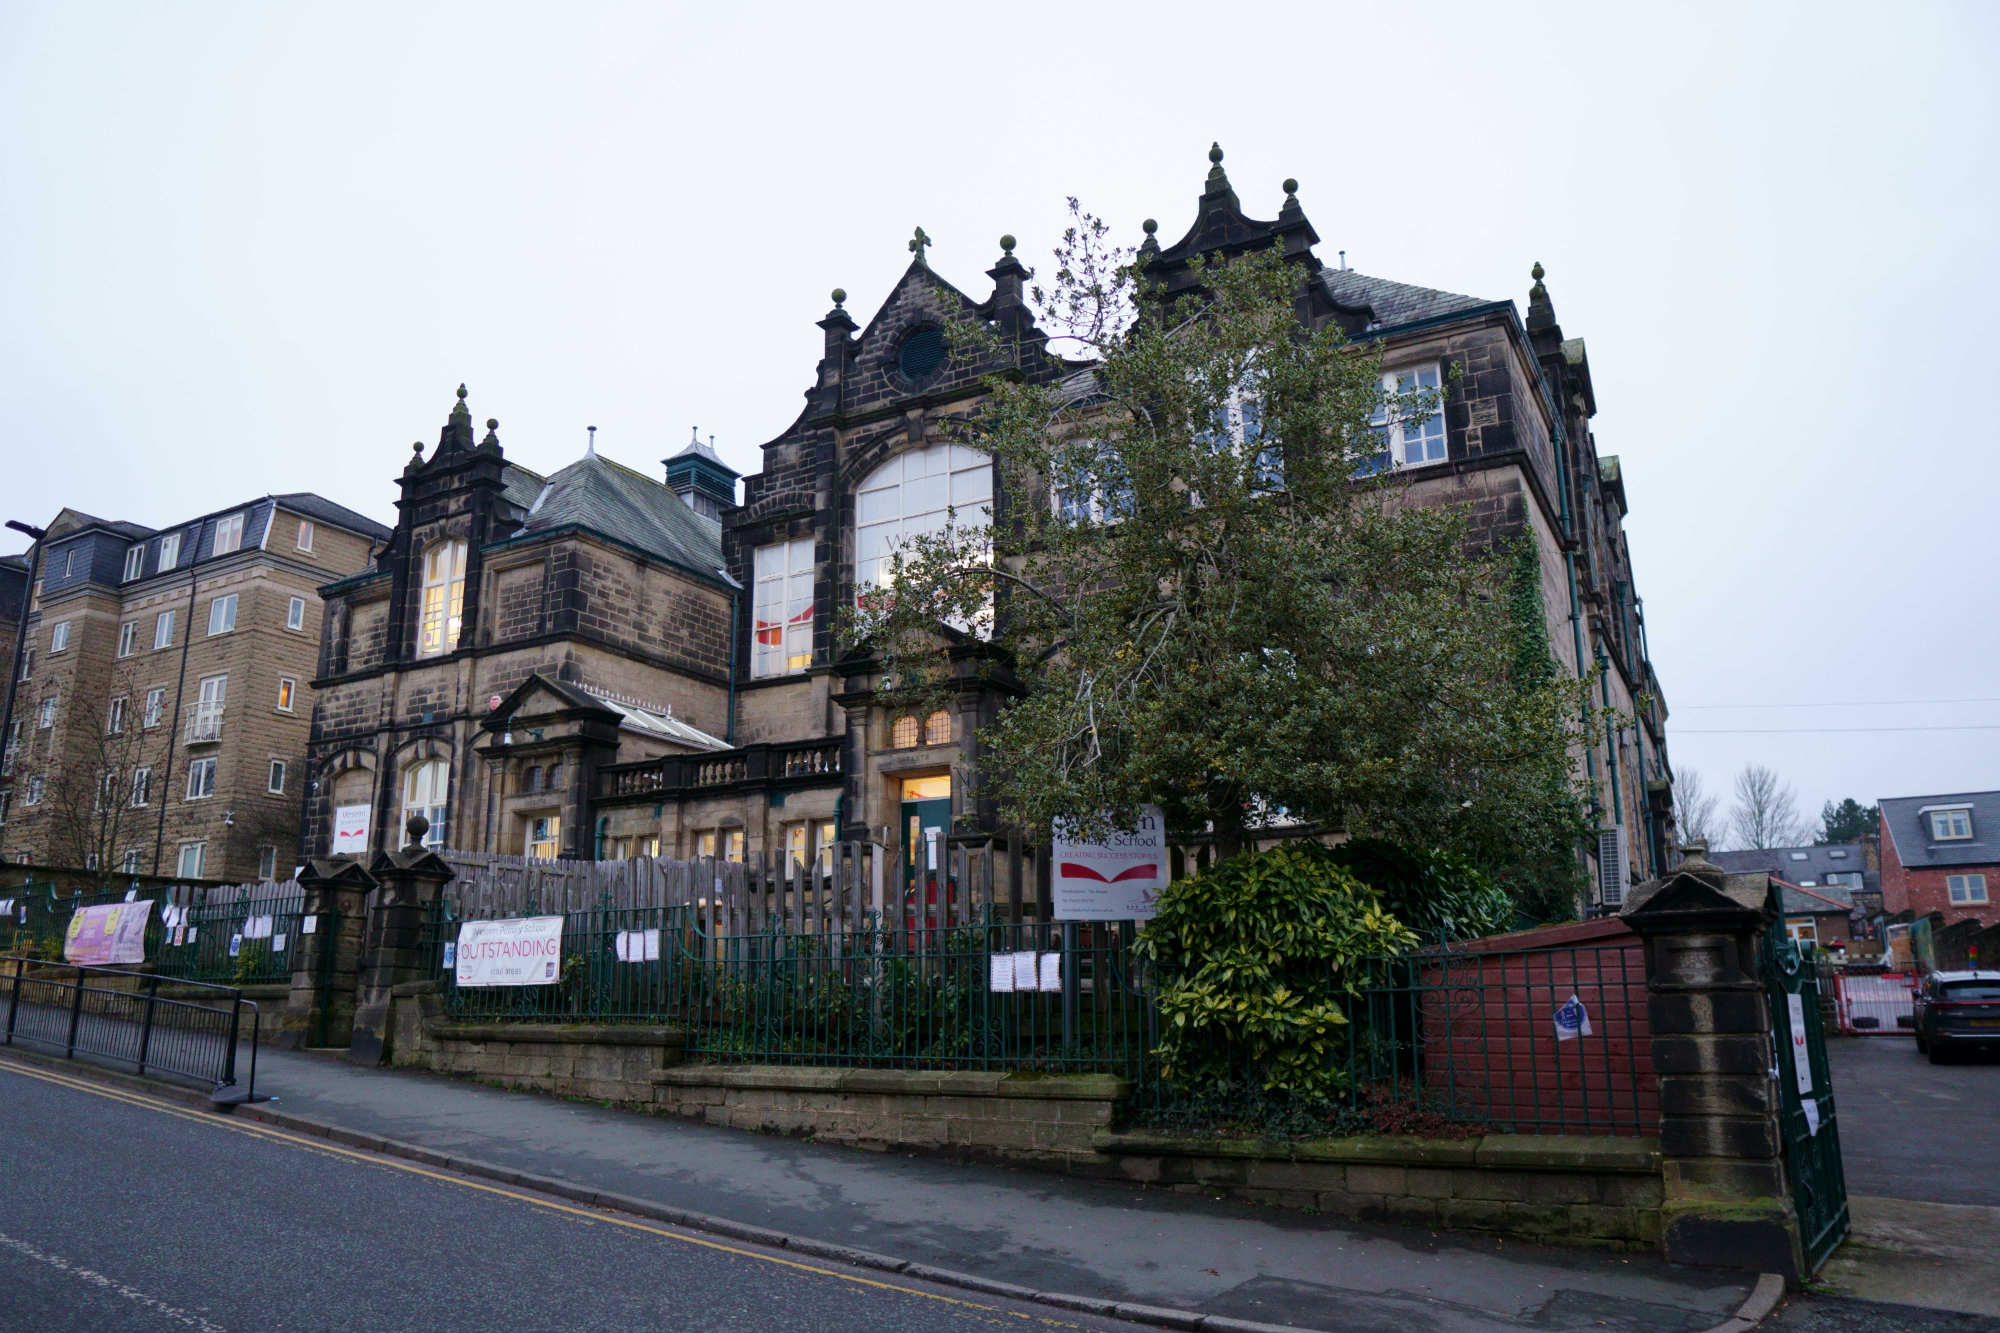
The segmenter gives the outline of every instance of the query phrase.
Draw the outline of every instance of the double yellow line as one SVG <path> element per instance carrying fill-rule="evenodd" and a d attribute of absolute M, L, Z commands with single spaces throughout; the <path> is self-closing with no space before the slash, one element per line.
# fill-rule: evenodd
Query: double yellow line
<path fill-rule="evenodd" d="M 0 1071 L 36 1080 L 210 1127 L 408 1174 L 515 1201 L 544 1210 L 635 1231 L 710 1250 L 831 1279 L 856 1286 L 917 1297 L 960 1308 L 973 1316 L 1000 1316 L 1062 1328 L 1082 1328 L 1074 1322 L 1008 1310 L 923 1289 L 864 1277 L 672 1230 L 601 1210 L 579 1207 L 399 1161 L 381 1155 L 349 1149 L 321 1139 L 295 1134 L 213 1112 L 194 1111 L 150 1096 L 1 1058 Z"/>

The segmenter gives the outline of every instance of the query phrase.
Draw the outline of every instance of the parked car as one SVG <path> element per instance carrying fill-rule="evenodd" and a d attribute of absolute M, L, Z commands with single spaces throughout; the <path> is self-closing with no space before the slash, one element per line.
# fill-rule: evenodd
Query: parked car
<path fill-rule="evenodd" d="M 1914 1001 L 1915 1040 L 1919 1051 L 1928 1054 L 1932 1063 L 1941 1063 L 1949 1053 L 1965 1049 L 2000 1053 L 2000 971 L 1954 971 L 1931 973 L 1917 989 Z"/>

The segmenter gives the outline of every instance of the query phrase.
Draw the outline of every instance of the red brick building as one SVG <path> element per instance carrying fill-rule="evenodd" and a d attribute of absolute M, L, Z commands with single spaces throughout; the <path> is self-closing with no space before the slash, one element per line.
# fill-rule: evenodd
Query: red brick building
<path fill-rule="evenodd" d="M 1882 799 L 1879 803 L 1881 828 L 1881 880 L 1884 912 L 1891 921 L 1941 912 L 1948 925 L 1968 918 L 1990 927 L 2000 919 L 2000 791 L 1977 792 Z"/>

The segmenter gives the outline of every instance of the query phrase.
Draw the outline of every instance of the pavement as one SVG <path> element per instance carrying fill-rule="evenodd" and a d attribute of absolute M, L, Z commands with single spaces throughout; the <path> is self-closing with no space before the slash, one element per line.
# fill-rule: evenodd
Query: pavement
<path fill-rule="evenodd" d="M 736 1333 L 931 1333 L 1001 1327 L 1035 1333 L 1139 1333 L 1130 1322 L 963 1291 L 709 1236 L 489 1184 L 114 1087 L 65 1069 L 0 1055 L 0 1141 L 6 1144 L 4 1209 L 0 1209 L 0 1328 L 37 1333 L 339 1333 L 549 1331 L 691 1328 Z"/>
<path fill-rule="evenodd" d="M 273 1112 L 425 1149 L 452 1163 L 547 1178 L 738 1227 L 768 1228 L 803 1243 L 855 1247 L 913 1265 L 958 1273 L 999 1290 L 1066 1294 L 1106 1310 L 1120 1302 L 1158 1307 L 1184 1319 L 1239 1320 L 1345 1333 L 1477 1333 L 1519 1329 L 1697 1333 L 1727 1321 L 1751 1293 L 1749 1277 L 1675 1268 L 1650 1254 L 1617 1254 L 1354 1223 L 1036 1172 L 901 1156 L 754 1134 L 490 1088 L 419 1072 L 359 1068 L 328 1056 L 262 1051 L 257 1086 L 275 1102 L 238 1111 L 238 1118 Z"/>

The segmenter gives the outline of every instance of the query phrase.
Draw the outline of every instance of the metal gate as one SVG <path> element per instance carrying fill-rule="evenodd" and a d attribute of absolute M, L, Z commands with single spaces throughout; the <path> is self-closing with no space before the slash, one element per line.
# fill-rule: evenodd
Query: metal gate
<path fill-rule="evenodd" d="M 1765 929 L 1759 967 L 1771 1009 L 1775 1064 L 1781 1096 L 1780 1130 L 1788 1182 L 1799 1221 L 1807 1271 L 1815 1272 L 1849 1232 L 1849 1214 L 1834 1102 L 1827 1059 L 1816 972 L 1801 956 L 1797 943 L 1776 929 Z"/>

